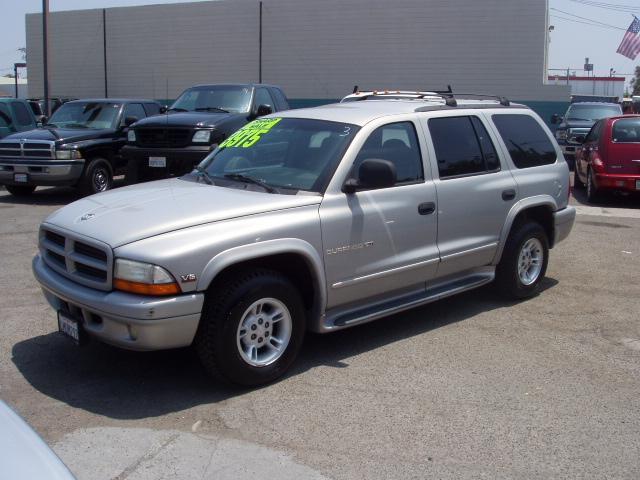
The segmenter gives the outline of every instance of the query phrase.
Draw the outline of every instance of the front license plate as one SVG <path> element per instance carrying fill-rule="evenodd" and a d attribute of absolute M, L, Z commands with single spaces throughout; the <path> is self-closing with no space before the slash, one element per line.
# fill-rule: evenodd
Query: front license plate
<path fill-rule="evenodd" d="M 15 173 L 14 176 L 14 182 L 19 183 L 27 183 L 28 181 L 28 174 L 24 173 Z"/>
<path fill-rule="evenodd" d="M 640 190 L 640 180 L 636 180 L 636 190 Z"/>
<path fill-rule="evenodd" d="M 166 157 L 149 157 L 149 167 L 160 168 L 166 167 Z"/>
<path fill-rule="evenodd" d="M 58 311 L 58 323 L 59 331 L 65 335 L 71 338 L 78 344 L 80 344 L 81 334 L 81 327 L 78 321 L 70 316 L 66 313 L 62 311 Z"/>

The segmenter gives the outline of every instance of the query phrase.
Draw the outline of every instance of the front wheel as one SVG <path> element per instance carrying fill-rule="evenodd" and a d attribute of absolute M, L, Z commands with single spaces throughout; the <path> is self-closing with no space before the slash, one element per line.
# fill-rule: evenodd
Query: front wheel
<path fill-rule="evenodd" d="M 545 275 L 548 262 L 548 239 L 545 231 L 538 223 L 528 222 L 516 226 L 509 236 L 501 259 L 496 270 L 496 283 L 501 293 L 508 298 L 517 299 L 529 298 L 537 294 L 540 289 L 540 284 Z"/>
<path fill-rule="evenodd" d="M 261 269 L 238 275 L 211 290 L 207 295 L 195 341 L 195 346 L 201 361 L 210 374 L 222 377 L 234 383 L 251 386 L 268 383 L 283 375 L 296 358 L 304 337 L 305 329 L 305 311 L 299 292 L 287 278 L 278 272 Z"/>
<path fill-rule="evenodd" d="M 102 192 L 111 189 L 113 185 L 113 172 L 110 163 L 106 160 L 102 158 L 95 158 L 88 161 L 79 184 L 80 190 L 83 195 L 90 195 Z"/>

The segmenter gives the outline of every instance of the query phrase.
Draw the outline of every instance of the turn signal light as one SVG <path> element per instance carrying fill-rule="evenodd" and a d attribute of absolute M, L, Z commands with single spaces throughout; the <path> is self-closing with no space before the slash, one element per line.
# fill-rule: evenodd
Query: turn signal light
<path fill-rule="evenodd" d="M 179 286 L 175 283 L 149 284 L 125 280 L 117 278 L 113 280 L 113 287 L 118 290 L 141 295 L 158 296 L 176 295 L 181 293 Z"/>

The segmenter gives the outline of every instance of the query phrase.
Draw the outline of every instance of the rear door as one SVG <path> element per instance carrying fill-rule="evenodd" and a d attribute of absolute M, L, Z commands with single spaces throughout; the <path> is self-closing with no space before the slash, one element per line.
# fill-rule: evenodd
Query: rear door
<path fill-rule="evenodd" d="M 593 155 L 598 153 L 598 149 L 605 120 L 599 120 L 592 128 L 586 137 L 583 145 L 579 148 L 576 156 L 575 173 L 581 179 L 584 184 L 587 180 L 587 170 Z"/>
<path fill-rule="evenodd" d="M 619 174 L 640 174 L 640 117 L 635 117 L 631 118 L 623 118 L 614 120 L 610 128 L 610 133 L 607 140 L 606 153 L 604 157 L 605 163 L 605 167 L 608 173 Z"/>
<path fill-rule="evenodd" d="M 438 228 L 437 243 L 442 259 L 437 273 L 439 277 L 490 264 L 497 251 L 500 235 L 510 209 L 517 198 L 517 186 L 509 170 L 501 163 L 493 140 L 485 124 L 486 120 L 482 115 L 460 115 L 442 114 L 422 121 L 422 125 L 429 139 L 433 171 L 438 173 L 438 178 L 434 179 L 438 197 Z"/>

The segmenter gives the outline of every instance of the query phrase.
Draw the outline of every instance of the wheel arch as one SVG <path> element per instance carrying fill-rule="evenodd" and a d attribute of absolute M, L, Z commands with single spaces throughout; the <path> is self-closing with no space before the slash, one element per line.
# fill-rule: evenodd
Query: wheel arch
<path fill-rule="evenodd" d="M 521 200 L 512 206 L 508 214 L 500 235 L 500 239 L 497 251 L 492 264 L 497 265 L 500 261 L 508 237 L 514 226 L 526 220 L 534 220 L 540 224 L 546 232 L 550 249 L 553 248 L 555 233 L 553 212 L 559 209 L 554 198 L 548 195 L 540 195 Z"/>
<path fill-rule="evenodd" d="M 222 281 L 240 270 L 254 268 L 268 268 L 286 275 L 299 290 L 308 313 L 307 318 L 307 325 L 310 330 L 316 331 L 326 304 L 326 286 L 323 263 L 319 254 L 313 246 L 304 240 L 291 238 L 289 239 L 271 240 L 232 248 L 219 253 L 209 261 L 203 270 L 196 288 L 199 291 L 205 291 L 215 286 L 216 282 Z"/>

